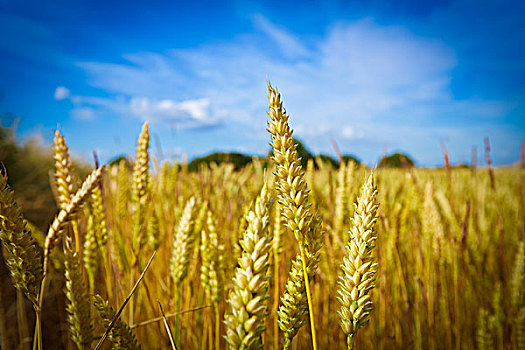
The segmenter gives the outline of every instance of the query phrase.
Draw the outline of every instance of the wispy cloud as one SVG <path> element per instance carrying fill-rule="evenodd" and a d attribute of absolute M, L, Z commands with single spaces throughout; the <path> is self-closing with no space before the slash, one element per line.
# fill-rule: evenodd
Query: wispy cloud
<path fill-rule="evenodd" d="M 176 49 L 160 53 L 139 53 L 124 55 L 126 63 L 82 62 L 77 64 L 87 72 L 90 84 L 111 94 L 105 98 L 72 97 L 76 111 L 91 106 L 115 115 L 132 116 L 144 120 L 190 128 L 216 124 L 237 125 L 265 145 L 266 79 L 271 80 L 281 91 L 297 136 L 307 138 L 307 143 L 316 151 L 328 152 L 330 148 L 329 135 L 339 139 L 343 150 L 358 154 L 372 163 L 386 143 L 392 148 L 407 147 L 419 159 L 428 159 L 428 151 L 435 148 L 439 152 L 438 139 L 453 135 L 472 143 L 483 135 L 472 135 L 468 127 L 481 118 L 485 120 L 498 120 L 512 107 L 503 102 L 478 99 L 457 100 L 451 90 L 452 71 L 457 63 L 454 52 L 440 42 L 415 35 L 400 27 L 378 25 L 373 19 L 336 23 L 322 36 L 307 38 L 291 34 L 260 16 L 254 16 L 255 33 L 240 36 L 226 42 L 218 42 L 187 49 Z M 260 153 L 260 149 L 247 150 Z"/>

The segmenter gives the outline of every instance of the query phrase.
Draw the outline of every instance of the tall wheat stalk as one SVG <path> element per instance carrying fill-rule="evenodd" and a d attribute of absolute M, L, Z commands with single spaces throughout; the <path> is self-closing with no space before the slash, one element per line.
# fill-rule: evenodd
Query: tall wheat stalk
<path fill-rule="evenodd" d="M 282 105 L 279 92 L 268 83 L 269 112 L 268 129 L 271 135 L 271 145 L 273 149 L 273 159 L 277 166 L 276 172 L 278 197 L 282 208 L 282 215 L 285 220 L 285 224 L 294 234 L 299 245 L 300 255 L 293 264 L 289 279 L 292 284 L 287 284 L 287 290 L 282 300 L 284 304 L 279 313 L 281 331 L 285 333 L 285 348 L 289 347 L 293 338 L 304 323 L 304 317 L 307 312 L 310 316 L 310 322 L 313 348 L 317 350 L 315 319 L 309 281 L 316 271 L 319 260 L 319 252 L 322 242 L 321 220 L 317 214 L 311 215 L 311 205 L 308 197 L 309 191 L 303 179 L 304 175 L 292 136 L 293 132 L 288 125 L 288 115 Z M 300 297 L 304 290 L 307 297 L 307 305 L 304 305 Z M 303 287 L 299 278 L 305 282 Z M 307 306 L 308 311 L 302 309 Z"/>

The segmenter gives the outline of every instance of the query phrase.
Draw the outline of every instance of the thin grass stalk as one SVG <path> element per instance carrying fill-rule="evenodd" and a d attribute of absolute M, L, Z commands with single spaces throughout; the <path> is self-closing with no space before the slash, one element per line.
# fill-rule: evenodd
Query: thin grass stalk
<path fill-rule="evenodd" d="M 171 331 L 162 307 L 162 304 L 157 299 L 162 316 L 163 322 L 170 341 L 170 344 L 173 350 L 176 350 L 177 348 L 174 341 Z"/>
<path fill-rule="evenodd" d="M 140 284 L 146 273 L 154 257 L 155 257 L 156 251 L 154 251 L 148 262 L 146 266 L 142 272 L 139 278 L 136 282 L 131 291 L 124 302 L 121 306 L 118 311 L 113 317 L 107 327 L 105 332 L 97 344 L 94 350 L 100 350 L 105 340 L 108 336 L 116 322 L 118 321 L 121 314 L 123 310 L 132 297 L 135 292 Z"/>

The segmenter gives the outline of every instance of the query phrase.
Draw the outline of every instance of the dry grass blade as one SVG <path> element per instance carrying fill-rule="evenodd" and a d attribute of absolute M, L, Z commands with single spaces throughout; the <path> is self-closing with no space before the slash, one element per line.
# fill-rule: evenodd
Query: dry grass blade
<path fill-rule="evenodd" d="M 124 308 L 127 304 L 135 292 L 146 273 L 157 251 L 154 251 L 145 268 L 138 279 L 130 293 L 118 311 L 109 325 L 102 337 L 96 345 L 95 350 L 99 350 L 113 327 L 116 321 L 120 316 Z"/>
<path fill-rule="evenodd" d="M 178 312 L 172 313 L 165 315 L 166 318 L 169 318 L 177 316 L 184 314 L 201 310 L 211 307 L 212 307 L 212 304 L 209 304 L 205 305 L 189 309 Z M 129 329 L 133 329 L 145 326 L 153 323 L 158 322 L 163 320 L 163 317 L 157 317 L 152 319 L 135 324 L 129 327 L 131 328 Z"/>
<path fill-rule="evenodd" d="M 165 315 L 161 304 L 160 301 L 157 300 L 162 316 L 162 317 L 166 331 L 168 335 L 172 349 L 176 350 L 177 348 L 175 344 L 168 324 L 167 319 Z"/>

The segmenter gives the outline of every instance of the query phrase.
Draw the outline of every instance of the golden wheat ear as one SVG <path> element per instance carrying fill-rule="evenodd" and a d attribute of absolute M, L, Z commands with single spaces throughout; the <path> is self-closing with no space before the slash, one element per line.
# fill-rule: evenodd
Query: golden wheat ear
<path fill-rule="evenodd" d="M 133 247 L 135 252 L 139 252 L 145 237 L 145 227 L 146 213 L 148 206 L 148 200 L 150 196 L 149 189 L 149 152 L 148 154 L 150 136 L 149 135 L 149 125 L 147 122 L 143 125 L 137 144 L 136 153 L 136 157 L 133 169 L 132 198 L 133 212 Z"/>
<path fill-rule="evenodd" d="M 170 274 L 175 284 L 179 284 L 186 276 L 187 274 L 194 242 L 195 240 L 194 225 L 197 214 L 197 209 L 195 197 L 191 197 L 186 204 L 174 238 L 172 254 L 170 265 Z"/>
<path fill-rule="evenodd" d="M 55 176 L 59 208 L 62 209 L 70 202 L 75 192 L 77 183 L 77 178 L 74 172 L 69 153 L 69 149 L 64 138 L 61 134 L 59 130 L 56 130 L 55 134 L 53 151 L 54 149 L 55 169 Z"/>
<path fill-rule="evenodd" d="M 232 349 L 263 349 L 262 336 L 265 330 L 265 319 L 268 314 L 267 301 L 270 297 L 269 292 L 269 271 L 271 246 L 271 239 L 268 232 L 269 222 L 269 198 L 266 184 L 265 183 L 256 201 L 253 209 L 247 216 L 248 226 L 240 243 L 242 252 L 233 280 L 234 287 L 230 292 L 228 302 L 230 309 L 225 316 L 224 322 L 227 329 L 225 338 Z"/>
<path fill-rule="evenodd" d="M 310 321 L 313 349 L 317 348 L 316 341 L 315 322 L 309 281 L 315 274 L 319 261 L 319 251 L 322 245 L 323 233 L 321 229 L 321 220 L 317 213 L 312 215 L 308 189 L 304 179 L 304 173 L 296 150 L 297 146 L 292 136 L 293 132 L 288 123 L 289 117 L 283 107 L 280 95 L 268 82 L 268 93 L 269 105 L 268 118 L 268 130 L 271 136 L 271 145 L 273 149 L 273 160 L 277 166 L 275 174 L 277 191 L 285 226 L 293 232 L 299 246 L 300 254 L 293 263 L 287 284 L 285 294 L 282 299 L 283 305 L 279 310 L 279 325 L 285 336 L 284 345 L 285 349 L 289 347 L 293 338 L 305 323 L 308 315 L 310 316 Z"/>
<path fill-rule="evenodd" d="M 67 305 L 66 309 L 68 314 L 68 321 L 71 338 L 79 349 L 90 349 L 93 338 L 93 328 L 91 320 L 90 301 L 87 285 L 82 268 L 82 262 L 79 253 L 74 251 L 70 237 L 66 237 L 65 254 L 65 274 L 66 282 L 65 295 L 67 299 Z"/>
<path fill-rule="evenodd" d="M 49 229 L 46 237 L 44 251 L 44 275 L 47 273 L 49 255 L 51 251 L 60 237 L 60 234 L 67 223 L 71 221 L 91 192 L 94 186 L 97 184 L 101 177 L 105 168 L 102 166 L 92 171 L 83 183 L 81 187 L 74 195 L 69 203 L 62 209 L 54 220 Z"/>
<path fill-rule="evenodd" d="M 349 232 L 350 238 L 346 246 L 347 254 L 341 266 L 343 272 L 339 277 L 338 299 L 341 304 L 341 308 L 338 312 L 341 319 L 341 326 L 347 337 L 348 350 L 353 348 L 355 336 L 358 330 L 369 322 L 369 315 L 372 309 L 372 304 L 370 292 L 374 285 L 377 264 L 376 259 L 372 253 L 375 247 L 376 233 L 374 229 L 377 218 L 378 203 L 376 202 L 377 190 L 374 184 L 374 178 L 371 174 L 368 179 L 362 187 L 361 194 L 357 202 L 351 228 Z"/>

